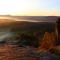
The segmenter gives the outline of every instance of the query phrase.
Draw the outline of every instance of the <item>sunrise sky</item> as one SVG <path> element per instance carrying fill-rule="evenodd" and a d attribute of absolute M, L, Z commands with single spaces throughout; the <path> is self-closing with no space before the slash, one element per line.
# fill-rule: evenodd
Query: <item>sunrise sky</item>
<path fill-rule="evenodd" d="M 20 15 L 25 16 L 47 16 L 49 15 L 52 16 L 50 15 L 55 16 L 60 16 L 60 0 L 0 0 L 0 15 L 18 15 L 22 16 Z"/>

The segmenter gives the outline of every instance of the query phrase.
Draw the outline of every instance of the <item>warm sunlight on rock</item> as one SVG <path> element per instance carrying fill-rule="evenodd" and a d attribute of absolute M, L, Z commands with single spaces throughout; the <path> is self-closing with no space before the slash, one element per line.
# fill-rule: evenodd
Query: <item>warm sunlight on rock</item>
<path fill-rule="evenodd" d="M 48 50 L 54 47 L 55 45 L 56 36 L 54 32 L 51 33 L 45 32 L 43 39 L 41 43 L 40 49 Z"/>

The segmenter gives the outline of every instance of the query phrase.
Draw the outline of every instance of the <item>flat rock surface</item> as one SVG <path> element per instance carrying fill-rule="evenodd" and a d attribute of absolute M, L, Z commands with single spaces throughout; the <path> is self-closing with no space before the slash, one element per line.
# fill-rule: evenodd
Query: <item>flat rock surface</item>
<path fill-rule="evenodd" d="M 28 48 L 28 47 L 26 48 L 25 47 L 18 47 L 17 45 L 7 45 L 6 43 L 5 45 L 0 45 L 0 60 L 53 60 L 54 59 L 54 60 L 58 58 L 60 60 L 59 57 L 56 56 L 55 55 L 52 55 L 46 52 L 44 52 L 40 54 L 34 54 L 33 52 L 36 52 L 36 49 L 35 48 Z M 52 59 L 51 58 L 52 58 Z M 54 58 L 55 58 L 55 59 Z"/>

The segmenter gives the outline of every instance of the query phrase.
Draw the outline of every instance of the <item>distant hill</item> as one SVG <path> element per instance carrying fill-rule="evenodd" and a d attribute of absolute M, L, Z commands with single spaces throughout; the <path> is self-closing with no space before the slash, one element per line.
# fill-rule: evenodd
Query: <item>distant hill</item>
<path fill-rule="evenodd" d="M 23 20 L 21 21 L 26 20 L 32 21 L 45 22 L 56 22 L 58 18 L 58 16 L 13 16 L 16 18 L 20 19 L 20 21 Z"/>
<path fill-rule="evenodd" d="M 4 15 L 0 15 L 0 18 L 3 18 L 7 19 L 5 18 L 11 19 L 17 21 L 24 21 L 37 22 L 56 22 L 59 17 L 60 16 L 16 16 Z"/>

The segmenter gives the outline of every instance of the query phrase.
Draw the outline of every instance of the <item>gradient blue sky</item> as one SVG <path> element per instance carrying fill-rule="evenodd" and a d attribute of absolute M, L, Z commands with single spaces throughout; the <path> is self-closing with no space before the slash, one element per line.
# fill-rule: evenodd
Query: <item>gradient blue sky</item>
<path fill-rule="evenodd" d="M 60 0 L 0 0 L 0 14 L 4 15 L 4 14 L 17 15 L 23 15 L 23 16 L 27 15 L 34 16 L 35 15 L 36 16 L 37 15 L 41 16 L 45 15 L 49 16 L 47 15 L 60 16 Z"/>

